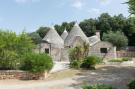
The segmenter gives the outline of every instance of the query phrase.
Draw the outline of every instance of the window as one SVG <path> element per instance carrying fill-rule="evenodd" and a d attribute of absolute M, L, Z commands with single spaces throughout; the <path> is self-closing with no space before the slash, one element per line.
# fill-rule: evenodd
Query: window
<path fill-rule="evenodd" d="M 49 48 L 45 48 L 45 53 L 49 54 Z"/>
<path fill-rule="evenodd" d="M 101 48 L 100 51 L 102 53 L 108 53 L 107 48 Z"/>

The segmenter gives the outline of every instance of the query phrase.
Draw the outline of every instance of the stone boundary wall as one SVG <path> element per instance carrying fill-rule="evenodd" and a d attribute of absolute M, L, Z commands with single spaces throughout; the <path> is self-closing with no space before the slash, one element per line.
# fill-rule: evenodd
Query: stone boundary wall
<path fill-rule="evenodd" d="M 125 57 L 135 57 L 135 52 L 125 51 L 117 51 L 117 56 L 118 58 Z"/>
<path fill-rule="evenodd" d="M 0 70 L 0 80 L 10 79 L 14 79 L 25 80 L 33 80 L 42 79 L 46 78 L 47 74 L 48 73 L 43 74 L 39 73 L 41 74 L 34 74 L 29 72 L 17 70 Z"/>

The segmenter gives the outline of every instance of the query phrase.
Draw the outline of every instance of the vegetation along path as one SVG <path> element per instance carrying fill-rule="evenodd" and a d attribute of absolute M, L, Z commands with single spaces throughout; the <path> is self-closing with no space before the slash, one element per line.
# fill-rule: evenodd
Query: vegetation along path
<path fill-rule="evenodd" d="M 66 70 L 56 73 L 51 74 L 49 78 L 46 80 L 41 80 L 29 81 L 11 80 L 1 80 L 0 83 L 0 89 L 74 89 L 78 88 L 77 89 L 81 87 L 85 84 L 93 84 L 98 83 L 105 84 L 109 84 L 119 89 L 127 89 L 127 85 L 130 81 L 135 79 L 135 66 L 101 66 L 96 69 L 98 70 L 71 70 L 73 69 Z"/>

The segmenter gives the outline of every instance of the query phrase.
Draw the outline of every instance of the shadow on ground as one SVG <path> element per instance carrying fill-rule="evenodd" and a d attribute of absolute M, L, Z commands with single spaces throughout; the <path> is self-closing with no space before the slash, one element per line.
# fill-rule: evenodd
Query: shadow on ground
<path fill-rule="evenodd" d="M 79 76 L 80 76 L 82 77 L 74 78 L 72 79 L 78 82 L 76 84 L 72 84 L 71 87 L 75 87 L 73 88 L 78 89 L 78 87 L 81 87 L 86 84 L 107 84 L 112 86 L 118 89 L 128 89 L 127 86 L 127 85 L 130 81 L 135 80 L 135 67 L 131 66 L 129 67 L 113 66 L 104 66 L 106 67 L 99 68 L 96 70 L 92 70 L 86 71 L 82 70 L 81 73 L 76 74 Z"/>

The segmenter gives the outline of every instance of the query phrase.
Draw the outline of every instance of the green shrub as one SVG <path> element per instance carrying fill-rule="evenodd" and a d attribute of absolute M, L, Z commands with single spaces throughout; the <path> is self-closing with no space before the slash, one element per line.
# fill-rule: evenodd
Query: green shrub
<path fill-rule="evenodd" d="M 86 68 L 87 69 L 92 68 L 97 64 L 101 62 L 101 58 L 100 58 L 96 56 L 90 56 L 86 57 L 81 66 L 82 68 Z"/>
<path fill-rule="evenodd" d="M 47 72 L 51 70 L 53 66 L 53 62 L 51 57 L 46 54 L 42 54 L 30 53 L 26 53 L 28 54 L 24 55 L 23 62 L 21 66 L 22 71 L 23 70 L 28 71 L 35 73 L 41 73 L 47 71 Z"/>
<path fill-rule="evenodd" d="M 2 53 L 2 55 L 0 55 L 1 56 L 0 59 L 0 70 L 14 70 L 18 68 L 17 62 L 18 64 L 19 62 L 17 58 L 18 55 L 16 55 L 18 54 L 13 51 L 4 50 Z"/>
<path fill-rule="evenodd" d="M 74 61 L 70 62 L 70 67 L 72 68 L 79 69 L 81 64 L 81 62 L 77 60 L 72 60 Z"/>
<path fill-rule="evenodd" d="M 113 59 L 108 62 L 123 62 L 123 60 L 119 59 Z"/>
<path fill-rule="evenodd" d="M 130 61 L 132 59 L 130 58 L 126 57 L 121 59 L 124 61 Z"/>
<path fill-rule="evenodd" d="M 131 58 L 126 57 L 124 58 L 119 58 L 110 60 L 109 62 L 122 62 L 131 60 Z"/>
<path fill-rule="evenodd" d="M 129 89 L 135 89 L 135 81 L 133 81 L 128 84 Z"/>
<path fill-rule="evenodd" d="M 69 57 L 71 62 L 75 60 L 79 60 L 79 61 L 83 59 L 84 58 L 83 53 L 83 48 L 80 46 L 76 46 L 76 47 L 70 50 Z"/>
<path fill-rule="evenodd" d="M 6 31 L 4 31 L 0 29 L 0 70 L 14 70 L 18 69 L 18 68 L 20 65 L 20 61 L 22 54 L 26 53 L 24 52 L 32 51 L 32 50 L 35 46 L 32 42 L 31 38 L 25 33 L 24 32 L 18 35 L 14 32 Z"/>
<path fill-rule="evenodd" d="M 84 86 L 83 89 L 116 89 L 112 87 L 107 85 L 93 85 L 91 86 Z"/>

